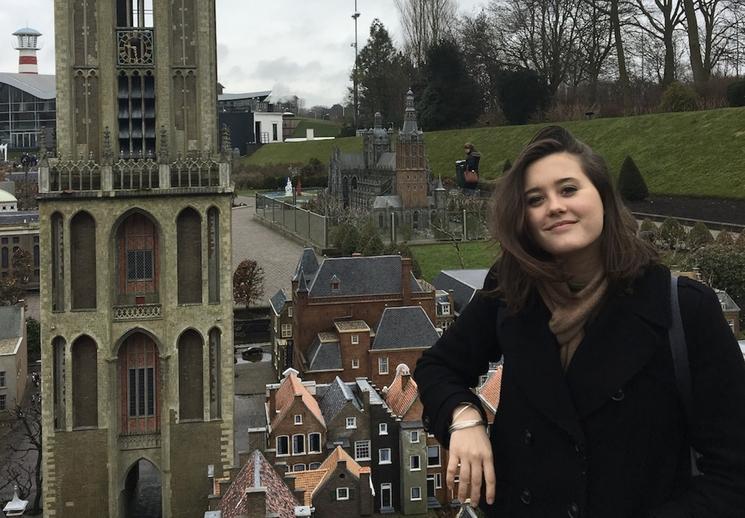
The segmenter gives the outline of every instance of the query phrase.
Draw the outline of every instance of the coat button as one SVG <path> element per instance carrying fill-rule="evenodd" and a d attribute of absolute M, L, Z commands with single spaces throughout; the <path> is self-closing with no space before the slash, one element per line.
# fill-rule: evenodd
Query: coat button
<path fill-rule="evenodd" d="M 529 446 L 533 444 L 534 440 L 533 436 L 529 429 L 525 429 L 523 437 L 523 441 L 526 446 Z"/>
<path fill-rule="evenodd" d="M 527 489 L 523 489 L 520 496 L 520 499 L 523 504 L 528 505 L 531 503 L 531 494 L 529 490 Z"/>
<path fill-rule="evenodd" d="M 570 518 L 578 518 L 579 516 L 579 506 L 575 503 L 571 503 L 568 508 L 567 511 L 567 516 Z"/>
<path fill-rule="evenodd" d="M 622 401 L 625 397 L 625 392 L 621 389 L 620 389 L 614 393 L 611 397 L 612 400 L 618 402 Z"/>

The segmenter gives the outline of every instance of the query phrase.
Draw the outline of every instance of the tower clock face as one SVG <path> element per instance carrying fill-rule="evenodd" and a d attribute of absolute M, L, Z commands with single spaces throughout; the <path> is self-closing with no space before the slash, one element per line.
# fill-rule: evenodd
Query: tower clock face
<path fill-rule="evenodd" d="M 135 30 L 126 30 L 118 31 L 118 65 L 153 65 L 153 34 L 151 30 L 145 30 L 137 29 Z"/>

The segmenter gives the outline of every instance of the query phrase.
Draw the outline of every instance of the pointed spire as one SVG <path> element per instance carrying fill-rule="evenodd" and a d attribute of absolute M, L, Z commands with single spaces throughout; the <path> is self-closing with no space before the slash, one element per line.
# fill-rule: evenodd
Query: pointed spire
<path fill-rule="evenodd" d="M 221 148 L 223 158 L 227 160 L 230 156 L 232 147 L 231 137 L 231 133 L 229 128 L 227 124 L 223 124 L 221 130 Z"/>
<path fill-rule="evenodd" d="M 374 129 L 378 129 L 382 128 L 382 115 L 379 111 L 375 113 L 374 118 Z"/>
<path fill-rule="evenodd" d="M 436 186 L 436 190 L 445 190 L 445 189 L 442 182 L 441 175 L 438 175 L 438 181 Z"/>
<path fill-rule="evenodd" d="M 406 94 L 405 111 L 403 127 L 401 133 L 410 134 L 418 132 L 418 124 L 413 92 L 410 88 Z"/>
<path fill-rule="evenodd" d="M 300 293 L 307 293 L 308 291 L 305 278 L 303 269 L 301 268 L 298 275 L 298 287 L 297 292 Z"/>

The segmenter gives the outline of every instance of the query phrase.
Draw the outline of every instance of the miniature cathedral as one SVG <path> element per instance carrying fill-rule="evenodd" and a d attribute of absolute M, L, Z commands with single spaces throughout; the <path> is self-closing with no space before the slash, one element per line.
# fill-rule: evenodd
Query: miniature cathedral
<path fill-rule="evenodd" d="M 414 230 L 427 228 L 438 212 L 446 209 L 447 193 L 439 182 L 434 182 L 427 159 L 423 133 L 418 126 L 413 92 L 408 90 L 406 97 L 404 124 L 394 139 L 394 130 L 382 128 L 382 115 L 376 112 L 374 127 L 362 132 L 363 142 L 363 154 L 342 153 L 338 148 L 334 150 L 329 169 L 329 192 L 347 208 L 367 210 L 381 229 L 388 229 L 392 225 L 408 225 Z"/>
<path fill-rule="evenodd" d="M 228 155 L 216 125 L 215 0 L 55 0 L 57 107 L 57 152 L 42 148 L 39 178 L 41 254 L 41 309 L 43 424 L 43 497 L 46 517 L 126 517 L 144 506 L 166 517 L 192 517 L 207 509 L 207 472 L 219 475 L 234 465 L 231 255 L 231 201 L 233 193 Z M 147 493 L 151 501 L 139 501 Z"/>

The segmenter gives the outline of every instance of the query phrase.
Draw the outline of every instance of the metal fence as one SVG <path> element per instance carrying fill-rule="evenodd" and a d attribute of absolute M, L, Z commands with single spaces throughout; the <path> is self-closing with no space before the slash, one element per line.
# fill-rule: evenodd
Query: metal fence
<path fill-rule="evenodd" d="M 326 217 L 260 193 L 256 193 L 255 215 L 267 222 L 276 225 L 286 231 L 320 249 L 324 250 L 328 248 L 328 226 Z"/>

